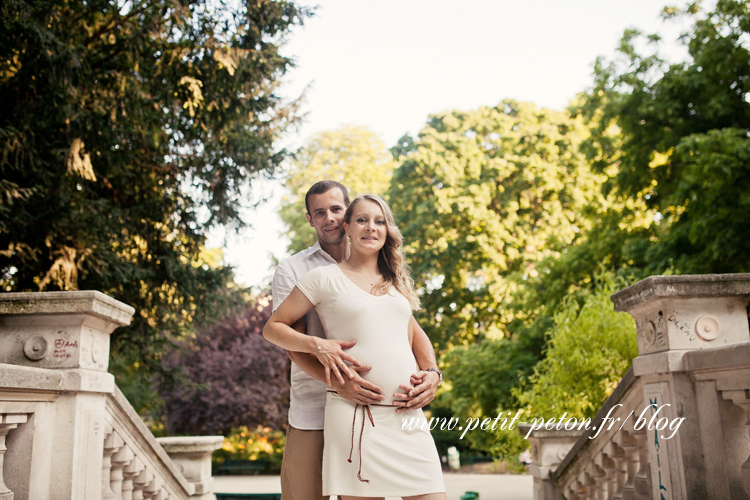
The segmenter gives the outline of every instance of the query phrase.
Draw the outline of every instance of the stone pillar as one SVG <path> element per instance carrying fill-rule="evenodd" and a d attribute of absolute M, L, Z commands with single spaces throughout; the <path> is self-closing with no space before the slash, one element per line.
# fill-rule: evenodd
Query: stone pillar
<path fill-rule="evenodd" d="M 224 440 L 224 436 L 190 436 L 186 437 L 171 437 L 157 438 L 157 440 L 188 481 L 194 485 L 195 489 L 192 498 L 203 500 L 214 500 L 213 487 L 213 478 L 211 474 L 211 456 L 214 451 L 221 448 Z"/>
<path fill-rule="evenodd" d="M 750 298 L 750 274 L 653 276 L 612 295 L 615 310 L 629 312 L 636 321 L 639 355 L 633 362 L 634 374 L 643 380 L 647 439 L 649 456 L 652 498 L 677 499 L 725 498 L 728 491 L 726 485 L 718 484 L 712 470 L 727 468 L 712 461 L 727 459 L 716 451 L 722 447 L 717 393 L 697 384 L 688 362 L 694 354 L 716 354 L 746 347 L 750 339 L 746 306 Z M 675 423 L 680 418 L 684 418 L 677 432 L 670 438 L 672 430 L 655 428 L 661 423 Z M 705 436 L 715 436 L 719 441 L 707 440 Z"/>
<path fill-rule="evenodd" d="M 531 432 L 528 438 L 531 450 L 532 463 L 529 467 L 529 472 L 534 478 L 534 500 L 563 500 L 563 495 L 550 478 L 550 472 L 556 469 L 573 447 L 578 439 L 582 435 L 582 431 L 576 430 L 551 430 L 539 429 Z M 531 428 L 530 424 L 520 424 L 517 428 L 521 435 L 526 436 Z"/>
<path fill-rule="evenodd" d="M 17 477 L 13 469 L 6 477 L 7 484 L 16 484 L 32 498 L 47 498 L 51 500 L 101 499 L 105 424 L 105 397 L 114 391 L 114 378 L 107 372 L 109 356 L 109 336 L 115 328 L 129 324 L 134 312 L 133 308 L 95 291 L 74 292 L 12 293 L 0 294 L 0 362 L 10 366 L 0 372 L 0 385 L 15 394 L 25 394 L 21 401 L 35 401 L 33 438 L 29 446 L 14 451 L 16 461 L 30 464 L 31 470 Z M 2 405 L 17 405 L 12 398 L 0 399 Z"/>

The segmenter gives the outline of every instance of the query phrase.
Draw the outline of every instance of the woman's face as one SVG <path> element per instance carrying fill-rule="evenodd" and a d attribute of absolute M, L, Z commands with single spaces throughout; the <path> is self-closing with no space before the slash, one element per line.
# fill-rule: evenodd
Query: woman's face
<path fill-rule="evenodd" d="M 345 224 L 345 228 L 351 239 L 352 250 L 365 253 L 378 252 L 384 245 L 388 235 L 387 226 L 387 222 L 382 210 L 376 202 L 366 199 L 357 203 L 353 210 L 351 219 L 349 224 Z"/>

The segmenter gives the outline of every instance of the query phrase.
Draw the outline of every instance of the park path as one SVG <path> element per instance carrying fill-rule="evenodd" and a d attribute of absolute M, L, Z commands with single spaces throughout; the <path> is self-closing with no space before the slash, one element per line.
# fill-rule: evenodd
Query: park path
<path fill-rule="evenodd" d="M 458 500 L 467 491 L 479 492 L 479 500 L 533 500 L 533 478 L 529 475 L 445 473 L 444 478 L 448 500 Z M 280 493 L 280 476 L 215 476 L 214 491 L 221 493 Z"/>

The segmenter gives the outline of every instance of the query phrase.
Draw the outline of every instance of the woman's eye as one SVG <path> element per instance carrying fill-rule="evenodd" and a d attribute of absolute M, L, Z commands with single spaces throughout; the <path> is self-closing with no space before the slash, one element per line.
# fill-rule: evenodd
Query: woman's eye
<path fill-rule="evenodd" d="M 385 225 L 385 220 L 380 220 L 376 221 L 377 224 L 381 225 Z"/>
<path fill-rule="evenodd" d="M 358 223 L 362 223 L 366 222 L 365 219 L 361 218 L 358 218 L 357 221 Z"/>

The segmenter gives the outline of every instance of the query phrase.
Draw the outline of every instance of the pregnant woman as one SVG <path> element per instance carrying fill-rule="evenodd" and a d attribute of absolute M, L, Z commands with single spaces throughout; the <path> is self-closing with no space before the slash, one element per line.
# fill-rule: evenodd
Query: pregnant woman
<path fill-rule="evenodd" d="M 344 225 L 351 241 L 349 258 L 346 262 L 317 268 L 306 274 L 269 320 L 263 333 L 268 340 L 288 350 L 314 354 L 324 366 L 329 384 L 331 375 L 343 382 L 343 376 L 353 376 L 348 365 L 359 361 L 373 368 L 362 376 L 381 387 L 389 397 L 380 404 L 364 406 L 353 404 L 329 390 L 326 403 L 324 433 L 323 494 L 344 498 L 363 497 L 399 497 L 417 500 L 446 500 L 438 454 L 429 431 L 422 428 L 402 430 L 402 419 L 424 419 L 421 409 L 395 412 L 393 392 L 407 393 L 409 378 L 418 368 L 412 352 L 409 323 L 419 303 L 402 254 L 402 237 L 394 222 L 390 207 L 376 195 L 364 195 L 353 201 L 347 210 Z M 327 340 L 298 333 L 291 326 L 314 306 L 327 332 Z M 357 344 L 346 352 L 342 351 L 339 341 L 355 340 Z"/>

